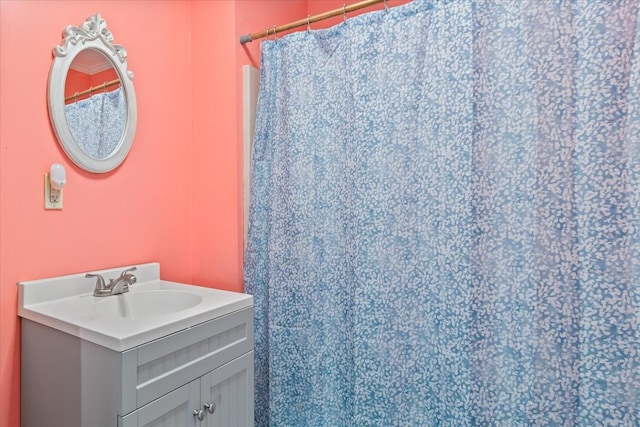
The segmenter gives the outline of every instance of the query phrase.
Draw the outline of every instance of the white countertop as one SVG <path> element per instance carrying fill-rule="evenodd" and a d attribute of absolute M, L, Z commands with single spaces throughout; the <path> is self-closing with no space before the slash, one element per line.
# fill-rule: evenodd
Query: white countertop
<path fill-rule="evenodd" d="M 135 273 L 138 282 L 130 287 L 130 291 L 124 294 L 104 297 L 93 297 L 95 279 L 87 279 L 84 273 L 18 283 L 19 289 L 18 314 L 22 317 L 117 351 L 124 351 L 142 344 L 253 305 L 253 297 L 246 294 L 220 290 L 160 280 L 160 267 L 158 263 L 136 265 Z M 104 316 L 98 308 L 105 307 L 105 303 L 113 306 L 152 293 L 164 293 L 189 293 L 197 303 L 187 308 L 172 312 L 157 314 L 162 311 L 161 307 L 154 307 L 155 314 L 141 317 L 125 316 Z M 117 277 L 127 266 L 91 272 L 101 274 L 106 280 Z"/>

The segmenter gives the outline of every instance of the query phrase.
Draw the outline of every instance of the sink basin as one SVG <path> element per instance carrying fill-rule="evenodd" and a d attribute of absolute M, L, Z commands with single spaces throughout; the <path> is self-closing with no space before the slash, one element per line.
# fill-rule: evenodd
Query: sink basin
<path fill-rule="evenodd" d="M 160 279 L 160 267 L 158 263 L 138 264 L 136 274 L 137 283 L 129 288 L 129 292 L 118 295 L 102 297 L 93 296 L 94 281 L 87 279 L 83 273 L 19 282 L 18 313 L 21 317 L 117 351 L 123 351 L 159 338 L 252 306 L 254 301 L 250 295 L 168 281 Z M 127 266 L 93 272 L 108 279 L 117 277 Z"/>
<path fill-rule="evenodd" d="M 135 293 L 131 292 L 108 297 L 102 297 L 103 301 L 94 304 L 92 308 L 95 314 L 99 316 L 104 316 L 133 319 L 167 315 L 189 309 L 199 304 L 203 301 L 203 297 L 194 293 L 189 292 L 166 290 L 153 290 L 151 291 L 143 291 Z"/>

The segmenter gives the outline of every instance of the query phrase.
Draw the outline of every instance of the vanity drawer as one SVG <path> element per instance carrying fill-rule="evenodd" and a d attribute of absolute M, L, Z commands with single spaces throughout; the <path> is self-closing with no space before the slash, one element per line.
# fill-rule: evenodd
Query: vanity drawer
<path fill-rule="evenodd" d="M 125 414 L 162 396 L 246 353 L 253 349 L 253 309 L 244 309 L 170 335 L 140 346 L 124 354 L 123 363 L 123 413 Z"/>

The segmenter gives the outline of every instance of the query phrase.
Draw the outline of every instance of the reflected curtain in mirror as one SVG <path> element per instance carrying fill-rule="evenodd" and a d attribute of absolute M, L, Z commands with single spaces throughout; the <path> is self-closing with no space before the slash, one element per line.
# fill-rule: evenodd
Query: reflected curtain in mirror
<path fill-rule="evenodd" d="M 86 154 L 95 159 L 105 159 L 117 149 L 123 134 L 127 108 L 122 88 L 118 88 L 114 91 L 96 94 L 87 99 L 65 105 L 65 112 L 69 128 L 76 143 Z"/>

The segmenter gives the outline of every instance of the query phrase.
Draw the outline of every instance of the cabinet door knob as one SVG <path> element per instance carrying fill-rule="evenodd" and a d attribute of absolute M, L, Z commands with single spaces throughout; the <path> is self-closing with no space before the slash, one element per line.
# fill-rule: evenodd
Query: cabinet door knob
<path fill-rule="evenodd" d="M 215 402 L 207 403 L 205 401 L 204 406 L 208 411 L 211 415 L 212 414 L 215 412 L 216 406 Z"/>
<path fill-rule="evenodd" d="M 204 417 L 204 413 L 203 410 L 194 409 L 193 412 L 193 414 L 199 421 L 203 421 Z"/>

